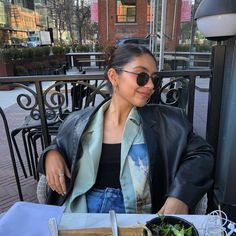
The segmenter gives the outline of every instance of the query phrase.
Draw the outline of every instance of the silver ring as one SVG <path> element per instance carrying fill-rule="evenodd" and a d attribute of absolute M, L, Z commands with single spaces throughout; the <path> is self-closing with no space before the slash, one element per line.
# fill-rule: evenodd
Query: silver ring
<path fill-rule="evenodd" d="M 58 174 L 60 178 L 61 177 L 64 176 L 64 173 L 62 172 Z"/>

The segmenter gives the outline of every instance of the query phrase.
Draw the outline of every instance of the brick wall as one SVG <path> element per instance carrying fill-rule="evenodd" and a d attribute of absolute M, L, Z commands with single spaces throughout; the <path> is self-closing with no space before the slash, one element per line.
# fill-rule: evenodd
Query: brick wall
<path fill-rule="evenodd" d="M 116 40 L 125 37 L 144 37 L 148 34 L 149 26 L 146 21 L 147 17 L 147 0 L 137 0 L 136 17 L 136 23 L 116 23 L 116 0 L 98 0 L 98 7 L 99 29 L 99 33 L 98 35 L 100 44 L 105 45 L 110 45 L 115 44 Z M 107 23 L 107 6 L 108 8 L 108 25 Z M 107 31 L 107 26 L 109 27 Z"/>
<path fill-rule="evenodd" d="M 99 22 L 98 39 L 100 44 L 108 46 L 109 45 L 114 45 L 117 39 L 128 37 L 145 37 L 149 32 L 149 23 L 146 21 L 147 17 L 147 0 L 137 0 L 136 17 L 136 23 L 116 23 L 116 0 L 98 0 L 98 16 Z M 172 35 L 173 28 L 172 25 L 174 13 L 174 0 L 168 0 L 167 7 L 167 15 L 168 15 L 166 23 L 167 23 L 166 27 L 166 31 L 167 35 L 172 39 L 166 41 L 166 50 L 171 51 L 175 50 L 175 46 L 178 41 L 178 37 L 180 24 L 180 17 L 181 1 L 176 1 L 178 2 L 177 11 L 177 18 L 175 26 L 174 35 Z"/>

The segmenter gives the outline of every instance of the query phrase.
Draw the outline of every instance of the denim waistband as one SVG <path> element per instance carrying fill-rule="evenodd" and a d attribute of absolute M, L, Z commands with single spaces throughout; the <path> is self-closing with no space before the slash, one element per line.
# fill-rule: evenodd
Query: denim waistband
<path fill-rule="evenodd" d="M 110 209 L 111 210 L 115 210 L 118 213 L 125 213 L 125 210 L 123 196 L 121 189 L 110 188 L 102 189 L 92 188 L 86 195 L 88 212 L 91 213 L 108 213 Z"/>

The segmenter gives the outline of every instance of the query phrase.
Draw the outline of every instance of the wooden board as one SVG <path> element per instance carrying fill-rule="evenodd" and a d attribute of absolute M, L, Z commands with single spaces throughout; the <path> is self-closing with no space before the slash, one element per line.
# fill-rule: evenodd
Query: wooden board
<path fill-rule="evenodd" d="M 99 236 L 112 236 L 112 232 L 111 228 L 88 228 L 86 229 L 68 230 L 60 230 L 59 232 L 59 236 Z M 122 228 L 120 226 L 119 231 L 119 235 L 122 236 L 143 236 L 143 228 L 136 227 L 130 228 L 132 227 Z"/>

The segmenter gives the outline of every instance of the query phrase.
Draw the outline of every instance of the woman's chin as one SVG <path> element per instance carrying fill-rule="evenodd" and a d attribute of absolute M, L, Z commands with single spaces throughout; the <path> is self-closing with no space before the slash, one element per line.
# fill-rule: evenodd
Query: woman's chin
<path fill-rule="evenodd" d="M 148 100 L 144 100 L 146 101 L 140 101 L 135 104 L 136 107 L 141 107 L 145 106 L 148 102 Z"/>

